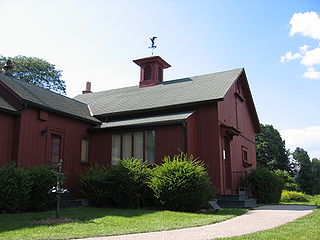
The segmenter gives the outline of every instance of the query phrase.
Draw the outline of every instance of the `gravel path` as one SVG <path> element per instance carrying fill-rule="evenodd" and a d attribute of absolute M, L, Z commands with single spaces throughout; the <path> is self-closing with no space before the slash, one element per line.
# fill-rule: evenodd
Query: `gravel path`
<path fill-rule="evenodd" d="M 220 223 L 213 224 L 200 227 L 187 228 L 183 229 L 155 232 L 134 234 L 114 236 L 105 237 L 89 238 L 82 240 L 206 240 L 221 237 L 229 237 L 242 235 L 264 230 L 271 229 L 284 224 L 295 220 L 296 219 L 309 214 L 316 208 L 315 206 L 293 205 L 275 205 L 271 206 L 263 206 L 250 211 L 245 214 Z"/>

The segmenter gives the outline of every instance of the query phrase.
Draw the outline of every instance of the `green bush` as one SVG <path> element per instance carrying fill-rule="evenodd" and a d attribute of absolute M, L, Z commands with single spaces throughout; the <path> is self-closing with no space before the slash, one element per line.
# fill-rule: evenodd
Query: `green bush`
<path fill-rule="evenodd" d="M 209 199 L 211 186 L 209 178 L 205 168 L 202 162 L 197 160 L 194 160 L 192 156 L 188 156 L 187 154 L 181 153 L 180 155 L 174 156 L 172 160 L 170 157 L 164 157 L 163 164 L 154 168 L 153 172 L 153 176 L 150 182 L 150 185 L 154 192 L 155 196 L 166 209 L 182 211 L 193 211 L 198 210 L 205 206 Z"/>
<path fill-rule="evenodd" d="M 95 166 L 89 169 L 85 174 L 81 176 L 82 190 L 92 205 L 97 206 L 110 206 L 134 208 L 138 208 L 142 206 L 150 205 L 153 201 L 153 196 L 152 191 L 148 185 L 148 183 L 151 177 L 151 169 L 149 169 L 147 164 L 138 159 L 128 159 L 124 160 L 119 160 L 116 165 L 108 167 Z"/>
<path fill-rule="evenodd" d="M 314 195 L 314 201 L 316 206 L 320 206 L 320 195 L 316 195 L 315 197 Z"/>
<path fill-rule="evenodd" d="M 291 191 L 283 190 L 281 196 L 281 202 L 299 201 L 308 201 L 308 195 L 301 192 L 293 191 Z"/>
<path fill-rule="evenodd" d="M 148 166 L 148 164 L 139 159 L 135 159 L 131 159 L 119 160 L 116 165 L 113 165 L 109 170 L 108 179 L 110 192 L 110 196 L 115 204 L 119 207 L 138 208 L 141 206 L 149 205 L 153 203 L 153 195 L 152 191 L 148 185 L 151 177 L 151 170 Z"/>
<path fill-rule="evenodd" d="M 40 211 L 50 209 L 55 205 L 55 197 L 48 194 L 49 189 L 55 185 L 55 178 L 51 168 L 47 166 L 42 166 L 26 169 L 17 167 L 15 163 L 12 163 L 0 168 L 0 175 L 1 179 L 0 184 L 0 212 L 4 212 L 11 213 L 25 211 Z"/>
<path fill-rule="evenodd" d="M 283 188 L 283 181 L 277 174 L 266 168 L 264 168 L 258 167 L 250 172 L 247 176 L 246 180 L 248 186 L 252 193 L 254 198 L 256 198 L 258 203 L 279 203 L 281 197 L 281 193 Z"/>
<path fill-rule="evenodd" d="M 81 186 L 81 191 L 89 201 L 91 205 L 99 207 L 108 206 L 110 205 L 109 188 L 108 177 L 108 168 L 105 167 L 97 164 L 88 169 L 86 173 L 82 174 L 80 178 Z"/>
<path fill-rule="evenodd" d="M 56 198 L 54 194 L 48 194 L 49 189 L 56 185 L 56 178 L 53 173 L 53 169 L 48 166 L 39 166 L 31 168 L 26 170 L 28 175 L 29 175 L 29 179 L 31 183 L 31 189 L 29 193 L 29 201 L 28 210 L 33 211 L 41 211 L 53 208 L 56 202 Z"/>
<path fill-rule="evenodd" d="M 9 164 L 0 168 L 0 179 L 1 177 L 0 186 L 0 212 L 11 213 L 23 211 L 27 209 L 29 204 L 29 198 L 30 198 L 29 194 L 32 188 L 32 184 L 29 177 L 27 173 L 24 169 L 17 168 L 13 162 Z"/>
<path fill-rule="evenodd" d="M 284 184 L 283 188 L 284 190 L 293 191 L 301 191 L 300 187 L 296 181 L 296 179 L 290 175 L 287 171 L 283 170 L 276 170 L 275 172 L 277 176 L 281 178 Z"/>

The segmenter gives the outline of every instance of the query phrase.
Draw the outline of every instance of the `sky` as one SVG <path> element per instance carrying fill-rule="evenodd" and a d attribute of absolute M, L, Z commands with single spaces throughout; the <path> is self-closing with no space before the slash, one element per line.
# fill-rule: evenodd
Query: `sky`
<path fill-rule="evenodd" d="M 286 143 L 286 147 L 292 151 L 297 147 L 301 147 L 308 151 L 309 156 L 320 158 L 320 17 L 320 0 L 270 0 L 266 1 L 256 0 L 152 0 L 54 0 L 0 0 L 0 55 L 13 57 L 19 55 L 38 57 L 53 64 L 62 71 L 62 78 L 66 83 L 68 96 L 73 97 L 81 93 L 85 88 L 85 83 L 90 80 L 93 92 L 123 87 L 137 85 L 139 81 L 139 67 L 132 60 L 150 56 L 150 37 L 157 36 L 154 55 L 159 55 L 173 67 L 165 70 L 165 80 L 169 80 L 244 67 L 246 72 L 258 115 L 261 123 L 273 125 L 281 134 Z"/>

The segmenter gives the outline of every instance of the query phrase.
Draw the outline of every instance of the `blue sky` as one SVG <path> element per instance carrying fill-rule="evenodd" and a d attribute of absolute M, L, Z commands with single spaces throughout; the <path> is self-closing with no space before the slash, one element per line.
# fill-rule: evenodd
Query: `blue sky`
<path fill-rule="evenodd" d="M 247 75 L 259 117 L 262 123 L 274 125 L 281 133 L 287 144 L 287 148 L 293 149 L 298 146 L 306 149 L 311 157 L 320 157 L 320 113 L 319 109 L 320 97 L 320 0 L 291 0 L 273 1 L 248 0 L 190 1 L 169 0 L 155 1 L 139 0 L 135 1 L 109 0 L 57 0 L 53 1 L 45 0 L 0 0 L 0 54 L 6 56 L 26 55 L 42 58 L 54 64 L 63 71 L 63 78 L 67 85 L 67 93 L 71 98 L 84 90 L 86 81 L 92 82 L 92 91 L 99 91 L 139 84 L 139 68 L 131 60 L 151 55 L 149 37 L 157 36 L 155 55 L 159 55 L 173 66 L 165 71 L 165 80 L 179 78 L 244 67 Z"/>

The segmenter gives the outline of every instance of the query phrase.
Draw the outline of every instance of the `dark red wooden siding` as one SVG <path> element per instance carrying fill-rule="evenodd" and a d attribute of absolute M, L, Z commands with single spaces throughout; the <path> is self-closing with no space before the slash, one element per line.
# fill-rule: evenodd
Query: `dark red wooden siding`
<path fill-rule="evenodd" d="M 62 136 L 61 156 L 63 160 L 63 169 L 66 176 L 66 186 L 75 189 L 77 189 L 79 182 L 79 173 L 83 171 L 87 166 L 86 164 L 80 164 L 81 144 L 81 139 L 84 137 L 88 137 L 87 129 L 92 126 L 91 124 L 53 113 L 48 112 L 47 120 L 41 120 L 44 113 L 37 109 L 29 108 L 22 111 L 20 123 L 20 135 L 17 150 L 17 162 L 19 166 L 27 167 L 45 164 L 49 164 L 50 134 L 58 134 Z M 49 135 L 45 136 L 40 133 L 45 129 L 49 129 Z"/>
<path fill-rule="evenodd" d="M 6 165 L 9 161 L 13 161 L 13 154 L 14 134 L 14 129 L 16 118 L 17 116 L 5 113 L 0 112 L 0 166 Z"/>
<path fill-rule="evenodd" d="M 188 118 L 187 127 L 188 125 L 188 153 L 194 155 L 192 156 L 197 157 L 205 162 L 208 173 L 214 185 L 219 188 L 221 187 L 221 148 L 219 140 L 219 127 L 218 122 L 217 107 L 216 102 L 212 104 L 208 105 L 197 106 L 193 115 Z"/>
<path fill-rule="evenodd" d="M 218 102 L 219 119 L 219 123 L 225 125 L 232 127 L 240 131 L 240 136 L 234 136 L 231 142 L 231 168 L 233 180 L 233 187 L 236 188 L 239 183 L 239 179 L 237 176 L 242 172 L 250 170 L 244 167 L 242 160 L 242 149 L 245 148 L 248 150 L 248 159 L 250 164 L 252 164 L 251 168 L 256 166 L 256 157 L 255 136 L 255 132 L 252 118 L 250 114 L 249 103 L 245 100 L 249 98 L 247 90 L 243 84 L 243 79 L 239 78 L 239 87 L 236 81 L 229 90 L 224 98 L 224 101 Z M 225 182 L 223 182 L 222 185 L 222 190 L 225 186 Z M 225 181 L 224 176 L 222 176 L 221 181 Z M 221 136 L 219 141 L 222 141 L 223 136 Z"/>

